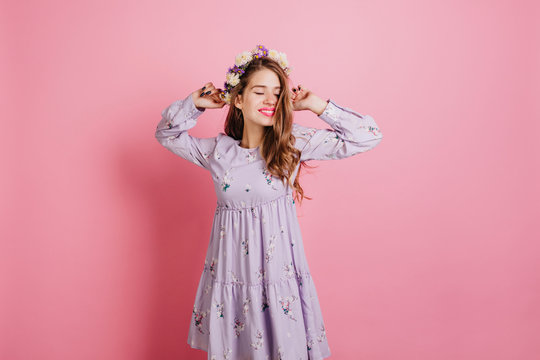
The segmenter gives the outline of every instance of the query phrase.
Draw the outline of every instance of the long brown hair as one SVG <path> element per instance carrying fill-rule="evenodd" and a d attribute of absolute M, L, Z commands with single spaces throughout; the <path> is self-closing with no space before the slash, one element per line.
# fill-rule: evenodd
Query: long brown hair
<path fill-rule="evenodd" d="M 292 174 L 300 159 L 301 151 L 294 147 L 297 138 L 292 134 L 293 112 L 289 90 L 289 77 L 277 62 L 268 57 L 260 57 L 252 60 L 241 77 L 239 83 L 230 91 L 230 107 L 225 121 L 224 130 L 227 135 L 237 140 L 241 140 L 243 135 L 244 120 L 242 111 L 234 105 L 236 97 L 242 94 L 249 83 L 250 79 L 255 72 L 264 69 L 272 70 L 279 78 L 281 89 L 274 114 L 275 120 L 273 126 L 267 126 L 264 130 L 263 142 L 260 148 L 262 156 L 270 173 L 282 181 L 290 184 Z M 313 199 L 305 195 L 299 181 L 300 170 L 303 166 L 311 167 L 302 160 L 296 176 L 292 186 L 295 198 L 301 203 L 304 198 Z"/>

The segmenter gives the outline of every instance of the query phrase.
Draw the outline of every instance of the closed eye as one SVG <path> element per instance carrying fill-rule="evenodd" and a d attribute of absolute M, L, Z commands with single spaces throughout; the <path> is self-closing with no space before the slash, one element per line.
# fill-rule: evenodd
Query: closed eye
<path fill-rule="evenodd" d="M 255 93 L 259 95 L 264 95 L 264 93 Z M 278 97 L 281 95 L 279 94 L 273 94 Z"/>

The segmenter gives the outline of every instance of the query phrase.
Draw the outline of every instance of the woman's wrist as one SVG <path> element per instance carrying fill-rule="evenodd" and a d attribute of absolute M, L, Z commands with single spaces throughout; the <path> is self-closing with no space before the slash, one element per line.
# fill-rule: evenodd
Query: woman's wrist
<path fill-rule="evenodd" d="M 328 106 L 328 101 L 326 101 L 320 98 L 317 98 L 314 102 L 314 103 L 310 108 L 310 110 L 314 112 L 317 116 L 319 116 L 323 113 L 326 108 L 327 104 Z"/>

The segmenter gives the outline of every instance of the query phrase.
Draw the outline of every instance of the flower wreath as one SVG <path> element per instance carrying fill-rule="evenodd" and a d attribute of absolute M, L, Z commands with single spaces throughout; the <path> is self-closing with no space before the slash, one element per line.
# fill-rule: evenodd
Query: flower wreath
<path fill-rule="evenodd" d="M 278 63 L 288 76 L 293 68 L 289 66 L 288 61 L 285 53 L 272 49 L 268 49 L 262 45 L 258 45 L 250 51 L 246 51 L 239 53 L 236 57 L 234 66 L 228 69 L 226 76 L 226 80 L 224 83 L 225 90 L 220 91 L 220 97 L 229 105 L 231 99 L 230 94 L 231 90 L 240 82 L 240 77 L 244 74 L 247 67 L 252 60 L 257 58 L 268 57 L 278 62 Z"/>

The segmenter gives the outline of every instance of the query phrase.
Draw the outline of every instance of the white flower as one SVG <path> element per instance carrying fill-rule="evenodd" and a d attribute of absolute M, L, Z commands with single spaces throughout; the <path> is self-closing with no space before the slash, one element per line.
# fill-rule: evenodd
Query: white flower
<path fill-rule="evenodd" d="M 227 83 L 228 83 L 232 86 L 236 86 L 240 81 L 240 77 L 238 73 L 236 73 L 228 72 L 226 76 Z"/>
<path fill-rule="evenodd" d="M 279 55 L 279 62 L 281 67 L 284 68 L 288 67 L 288 62 L 286 54 L 282 52 L 280 52 Z"/>
<path fill-rule="evenodd" d="M 271 49 L 268 52 L 268 57 L 279 62 L 280 58 L 279 52 L 277 50 Z"/>
<path fill-rule="evenodd" d="M 244 65 L 251 61 L 252 60 L 252 56 L 251 52 L 247 51 L 244 51 L 236 56 L 235 63 L 235 65 L 239 67 Z"/>

